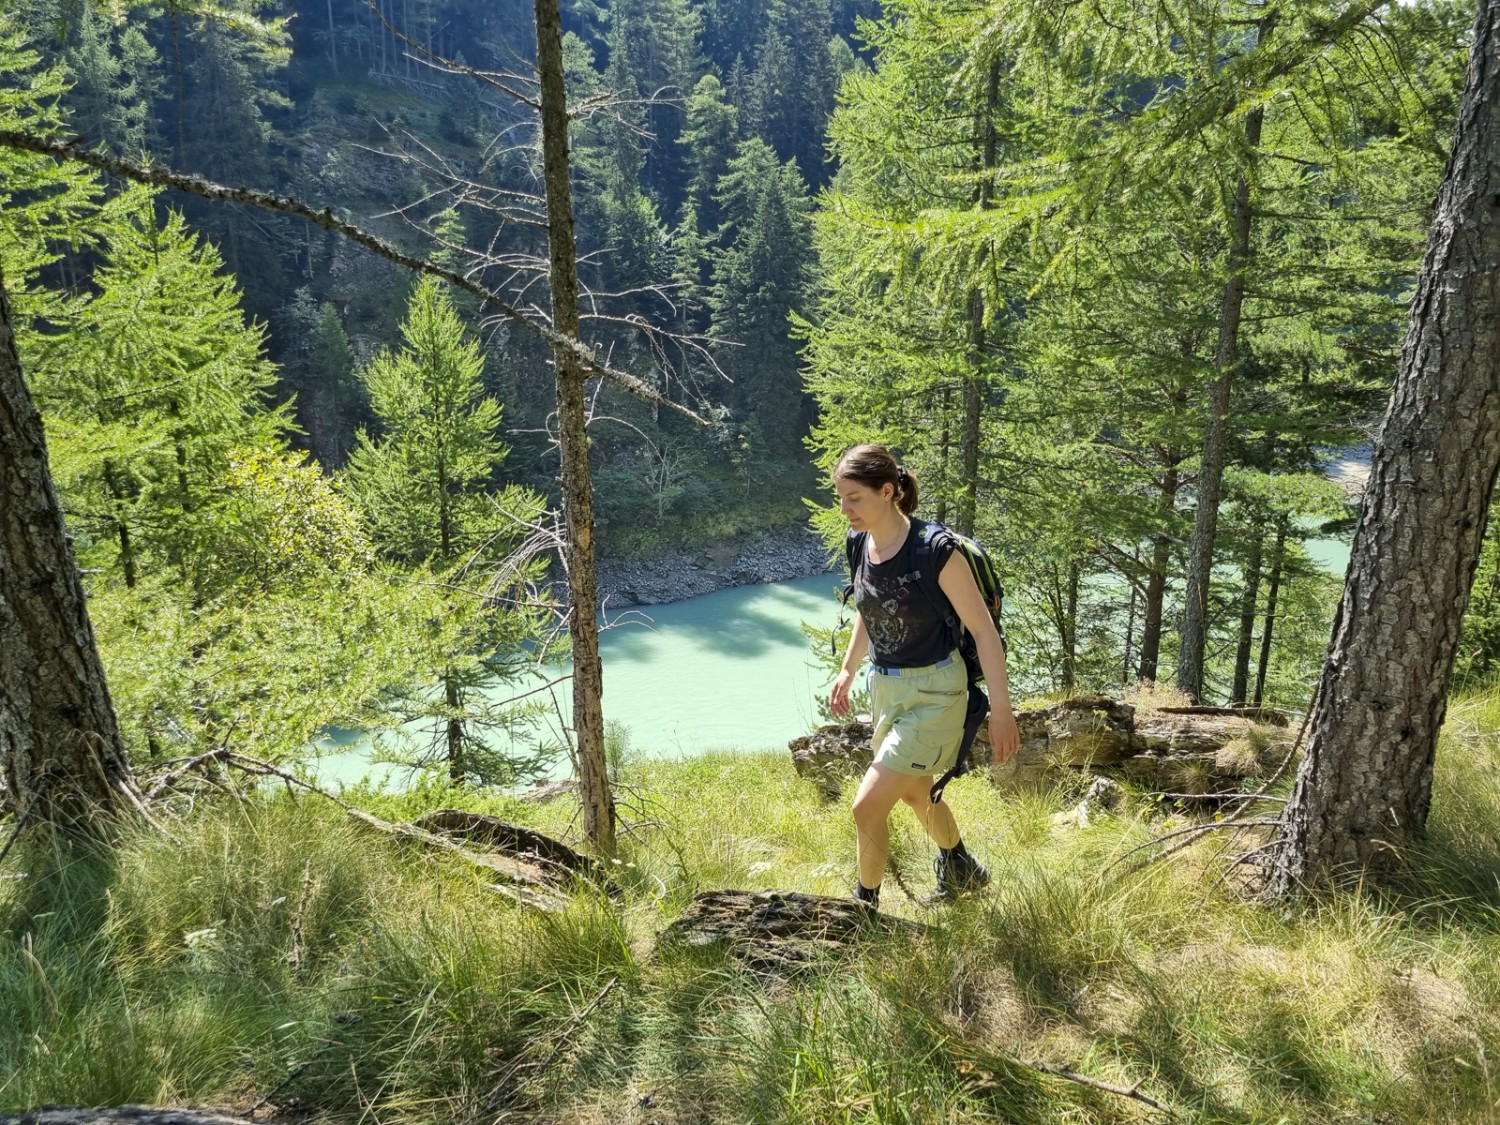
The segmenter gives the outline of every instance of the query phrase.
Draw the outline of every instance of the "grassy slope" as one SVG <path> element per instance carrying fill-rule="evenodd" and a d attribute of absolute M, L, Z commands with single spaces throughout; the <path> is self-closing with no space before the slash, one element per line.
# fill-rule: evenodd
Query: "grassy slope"
<path fill-rule="evenodd" d="M 273 1088 L 323 1119 L 343 1121 L 925 1122 L 1146 1120 L 1145 1107 L 1012 1065 L 1013 1057 L 1059 1062 L 1125 1086 L 1137 1080 L 1189 1122 L 1479 1122 L 1500 1120 L 1500 1075 L 1493 1074 L 1500 1009 L 1500 695 L 1456 702 L 1439 762 L 1439 789 L 1429 849 L 1413 859 L 1409 893 L 1352 893 L 1288 913 L 1239 900 L 1225 889 L 1209 847 L 1130 876 L 1104 867 L 1155 825 L 1141 809 L 1082 828 L 1063 818 L 1068 795 L 1001 798 L 970 778 L 950 790 L 968 833 L 996 874 L 992 893 L 937 916 L 927 938 L 878 943 L 808 979 L 767 985 L 707 953 L 652 956 L 649 937 L 698 890 L 732 885 L 842 893 L 852 866 L 852 832 L 844 806 L 821 806 L 781 758 L 716 758 L 632 767 L 626 814 L 635 824 L 618 871 L 629 891 L 621 902 L 581 901 L 564 918 L 534 916 L 508 904 L 464 867 L 371 837 L 316 798 L 203 808 L 175 825 L 176 842 L 142 832 L 127 839 L 107 864 L 49 854 L 11 857 L 0 888 L 0 1108 L 54 1102 L 180 1101 L 246 1107 Z M 903 813 L 895 841 L 899 865 L 918 894 L 932 853 Z M 536 809 L 504 800 L 493 811 L 560 832 L 569 814 L 563 802 Z M 417 793 L 376 810 L 407 816 L 452 794 Z M 891 885 L 887 903 L 899 913 L 921 913 Z M 586 1018 L 579 1015 L 612 979 L 619 983 Z"/>

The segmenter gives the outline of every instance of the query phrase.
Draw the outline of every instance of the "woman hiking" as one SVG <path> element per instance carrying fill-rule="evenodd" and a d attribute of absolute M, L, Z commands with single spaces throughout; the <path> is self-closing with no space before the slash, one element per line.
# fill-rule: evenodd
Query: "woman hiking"
<path fill-rule="evenodd" d="M 919 492 L 917 479 L 882 445 L 862 444 L 845 451 L 834 471 L 834 485 L 852 536 L 864 537 L 849 556 L 857 561 L 850 577 L 858 613 L 842 666 L 829 694 L 834 715 L 849 715 L 851 682 L 868 649 L 871 656 L 870 686 L 873 762 L 861 781 L 852 809 L 857 829 L 858 875 L 855 898 L 876 907 L 889 849 L 889 815 L 899 801 L 911 806 L 940 851 L 935 863 L 938 901 L 987 885 L 990 874 L 966 848 L 948 802 L 932 802 L 933 779 L 954 765 L 964 729 L 969 677 L 948 623 L 950 609 L 974 638 L 982 672 L 992 700 L 989 734 L 997 764 L 1006 761 L 1020 746 L 1009 696 L 1003 644 L 971 571 L 951 531 L 914 517 Z M 946 607 L 925 591 L 919 563 L 932 567 Z"/>

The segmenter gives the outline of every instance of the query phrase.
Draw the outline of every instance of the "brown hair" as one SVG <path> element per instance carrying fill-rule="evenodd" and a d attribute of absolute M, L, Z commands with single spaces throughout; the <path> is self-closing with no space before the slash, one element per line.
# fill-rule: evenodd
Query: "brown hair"
<path fill-rule="evenodd" d="M 851 480 L 878 491 L 886 484 L 893 485 L 895 503 L 902 513 L 909 516 L 914 513 L 918 503 L 919 487 L 916 475 L 900 465 L 890 451 L 880 444 L 862 444 L 851 447 L 843 453 L 834 471 L 834 478 Z"/>

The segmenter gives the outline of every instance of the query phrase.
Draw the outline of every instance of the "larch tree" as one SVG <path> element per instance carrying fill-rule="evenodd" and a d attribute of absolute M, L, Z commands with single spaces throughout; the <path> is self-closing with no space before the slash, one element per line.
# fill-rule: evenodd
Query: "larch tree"
<path fill-rule="evenodd" d="M 501 405 L 483 393 L 484 356 L 479 345 L 468 337 L 452 300 L 442 283 L 428 276 L 417 283 L 402 330 L 405 347 L 377 355 L 362 373 L 381 432 L 376 437 L 361 429 L 347 469 L 350 490 L 366 512 L 379 547 L 390 556 L 410 564 L 428 564 L 439 577 L 441 636 L 424 650 L 443 695 L 436 711 L 450 778 L 458 783 L 473 775 L 492 778 L 504 773 L 480 765 L 495 757 L 474 728 L 489 717 L 471 702 L 496 675 L 502 654 L 530 638 L 524 615 L 508 614 L 502 603 L 474 587 L 474 559 L 514 545 L 516 521 L 531 518 L 545 506 L 540 498 L 514 486 L 494 491 L 490 485 L 508 450 L 497 436 L 501 422 Z M 424 700 L 417 709 L 424 718 L 435 708 Z"/>
<path fill-rule="evenodd" d="M 1437 201 L 1425 260 L 1412 304 L 1397 383 L 1379 434 L 1344 589 L 1312 715 L 1308 746 L 1275 842 L 1270 892 L 1276 896 L 1353 872 L 1388 869 L 1399 862 L 1403 845 L 1422 836 L 1429 816 L 1435 749 L 1500 463 L 1500 0 L 1486 0 L 1480 7 L 1454 139 Z"/>
<path fill-rule="evenodd" d="M 28 389 L 17 344 L 17 323 L 58 307 L 52 298 L 17 310 L 6 286 L 22 289 L 55 256 L 57 244 L 86 237 L 85 224 L 97 209 L 100 193 L 92 177 L 75 170 L 59 170 L 48 160 L 9 153 L 0 158 L 0 516 L 0 769 L 4 782 L 4 801 L 19 820 L 91 836 L 106 833 L 111 815 L 131 806 L 134 783 L 95 642 L 80 572 L 51 474 L 42 420 Z M 36 54 L 22 50 L 16 38 L 0 36 L 0 69 L 28 78 L 22 86 L 0 90 L 0 125 L 54 131 L 62 126 L 54 108 L 62 90 L 60 74 L 38 69 Z"/>

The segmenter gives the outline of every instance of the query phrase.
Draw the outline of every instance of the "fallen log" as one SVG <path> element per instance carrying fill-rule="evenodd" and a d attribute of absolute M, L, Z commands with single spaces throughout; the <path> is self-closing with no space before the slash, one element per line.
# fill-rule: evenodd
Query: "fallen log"
<path fill-rule="evenodd" d="M 563 842 L 535 830 L 507 822 L 491 815 L 452 809 L 438 809 L 419 817 L 413 824 L 420 829 L 462 839 L 468 842 L 498 849 L 523 862 L 538 862 L 544 870 L 549 866 L 590 879 L 603 881 L 604 873 L 597 860 L 579 852 Z"/>

